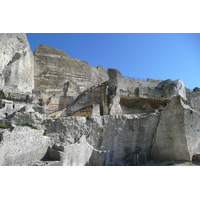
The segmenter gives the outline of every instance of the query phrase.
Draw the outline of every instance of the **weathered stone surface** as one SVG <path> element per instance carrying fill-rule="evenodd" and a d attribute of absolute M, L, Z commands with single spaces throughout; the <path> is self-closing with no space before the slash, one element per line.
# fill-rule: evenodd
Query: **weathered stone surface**
<path fill-rule="evenodd" d="M 25 127 L 17 126 L 11 131 L 7 129 L 5 130 L 1 130 L 0 135 L 1 135 L 0 148 L 0 165 L 4 166 L 15 165 L 27 165 L 33 163 L 42 159 L 46 152 L 48 148 L 49 144 L 50 141 L 48 137 L 42 135 L 44 132 L 40 130 L 36 130 L 29 127 L 23 126 Z"/>
<path fill-rule="evenodd" d="M 157 160 L 161 161 L 172 160 L 191 161 L 194 154 L 199 154 L 200 150 L 200 113 L 192 109 L 187 103 L 184 99 L 179 96 L 174 97 L 165 110 L 161 112 L 161 116 L 157 128 L 155 142 L 152 148 L 151 153 L 153 160 Z"/>
<path fill-rule="evenodd" d="M 75 98 L 79 94 L 88 88 L 94 85 L 99 84 L 108 80 L 108 76 L 106 71 L 100 65 L 96 68 L 90 66 L 87 62 L 83 61 L 70 57 L 64 52 L 45 45 L 40 45 L 34 53 L 35 65 L 35 69 L 34 73 L 35 79 L 35 89 L 42 91 L 42 97 L 48 105 L 47 110 L 49 110 L 49 114 L 53 110 L 60 109 L 60 104 L 64 105 L 69 103 L 67 101 L 70 101 L 70 98 Z M 64 90 L 67 83 L 75 83 L 70 85 L 66 94 Z M 62 102 L 66 100 L 67 103 Z"/>
<path fill-rule="evenodd" d="M 46 126 L 49 137 L 51 137 L 55 143 L 62 145 L 64 149 L 61 160 L 62 165 L 118 165 L 119 163 L 123 163 L 123 165 L 134 165 L 134 155 L 143 152 L 148 153 L 151 147 L 153 141 L 159 118 L 159 114 L 152 114 L 148 115 L 131 115 L 101 116 L 97 116 L 91 117 L 89 121 L 84 117 L 75 117 L 61 118 L 53 120 L 48 120 L 43 124 Z"/>
<path fill-rule="evenodd" d="M 163 81 L 157 85 L 156 89 L 160 89 L 164 92 L 162 92 L 164 97 L 170 99 L 174 97 L 175 96 L 179 96 L 179 95 L 184 99 L 186 100 L 186 92 L 185 87 L 183 81 L 182 81 L 180 79 L 173 81 L 169 80 Z"/>
<path fill-rule="evenodd" d="M 0 90 L 2 90 L 6 92 L 12 92 L 12 91 L 25 93 L 29 92 L 31 93 L 34 86 L 33 70 L 34 66 L 34 60 L 33 55 L 31 51 L 25 34 L 17 33 L 4 33 L 0 34 Z"/>
<path fill-rule="evenodd" d="M 20 125 L 23 126 L 31 126 L 36 128 L 40 130 L 44 130 L 46 128 L 43 125 L 43 121 L 50 118 L 48 115 L 40 113 L 34 110 L 32 105 L 26 105 L 19 110 L 14 113 L 13 114 L 12 119 L 11 117 L 12 126 Z"/>
<path fill-rule="evenodd" d="M 47 166 L 51 165 L 78 166 L 143 165 L 149 158 L 149 152 L 154 161 L 163 161 L 168 164 L 172 160 L 177 162 L 188 161 L 200 161 L 200 93 L 198 87 L 191 91 L 185 88 L 184 83 L 180 80 L 168 80 L 162 81 L 150 79 L 142 80 L 124 78 L 118 70 L 112 69 L 104 70 L 100 65 L 96 68 L 90 66 L 87 62 L 72 58 L 64 52 L 45 45 L 40 45 L 34 53 L 34 62 L 25 34 L 0 34 L 0 136 L 0 165 L 34 165 Z M 33 91 L 33 67 L 34 63 L 35 87 Z"/>
<path fill-rule="evenodd" d="M 104 115 L 109 113 L 109 107 L 108 102 L 107 89 L 108 83 L 106 82 L 103 83 L 95 87 L 94 86 L 88 89 L 82 93 L 76 98 L 72 104 L 65 109 L 61 110 L 58 112 L 52 113 L 52 115 L 56 115 L 58 117 L 63 116 L 61 117 L 70 116 L 82 116 L 101 115 L 99 114 Z"/>
<path fill-rule="evenodd" d="M 12 113 L 13 113 L 13 102 L 11 101 L 6 100 L 2 99 L 0 99 L 0 118 L 3 118 Z"/>
<path fill-rule="evenodd" d="M 118 88 L 115 88 L 110 96 L 110 100 L 109 104 L 110 102 L 109 109 L 109 114 L 111 115 L 115 115 L 122 114 L 122 111 L 120 103 L 120 93 Z"/>
<path fill-rule="evenodd" d="M 200 88 L 198 87 L 196 87 L 192 90 L 195 92 L 200 92 Z"/>
<path fill-rule="evenodd" d="M 109 81 L 111 85 L 113 85 L 117 86 L 120 91 L 121 95 L 125 95 L 129 94 L 130 97 L 131 93 L 133 96 L 137 95 L 137 88 L 140 87 L 150 88 L 154 88 L 162 81 L 154 81 L 151 79 L 147 79 L 147 81 L 134 79 L 130 78 L 124 78 L 120 72 L 116 69 L 108 69 Z"/>
<path fill-rule="evenodd" d="M 187 93 L 187 99 L 190 104 L 190 107 L 198 111 L 200 111 L 200 92 L 196 92 L 188 90 L 187 89 L 186 95 Z"/>

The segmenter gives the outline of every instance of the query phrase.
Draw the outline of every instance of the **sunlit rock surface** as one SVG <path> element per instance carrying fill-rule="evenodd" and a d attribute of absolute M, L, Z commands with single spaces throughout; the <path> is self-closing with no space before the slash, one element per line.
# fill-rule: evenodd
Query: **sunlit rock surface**
<path fill-rule="evenodd" d="M 7 92 L 14 92 L 12 91 L 25 93 L 30 92 L 31 94 L 33 87 L 34 89 L 34 76 L 33 78 L 34 70 L 34 60 L 32 52 L 30 49 L 29 44 L 27 40 L 26 35 L 21 33 L 17 34 L 18 33 L 1 33 L 0 36 L 0 90 L 3 90 Z"/>

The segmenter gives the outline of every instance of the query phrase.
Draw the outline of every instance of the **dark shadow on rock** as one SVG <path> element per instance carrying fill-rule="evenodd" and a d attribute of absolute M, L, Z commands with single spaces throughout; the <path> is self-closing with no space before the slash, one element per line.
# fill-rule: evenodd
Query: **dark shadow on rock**
<path fill-rule="evenodd" d="M 51 148 L 52 147 L 48 147 L 47 151 L 43 158 L 42 157 L 41 161 L 60 161 L 61 160 L 61 156 L 59 151 L 56 150 Z"/>
<path fill-rule="evenodd" d="M 99 151 L 93 150 L 92 154 L 89 160 L 85 165 L 86 166 L 109 166 L 110 164 L 110 152 L 108 151 Z"/>

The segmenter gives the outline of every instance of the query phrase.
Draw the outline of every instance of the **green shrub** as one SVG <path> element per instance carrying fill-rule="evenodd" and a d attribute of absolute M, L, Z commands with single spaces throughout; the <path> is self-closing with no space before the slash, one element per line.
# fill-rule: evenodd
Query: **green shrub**
<path fill-rule="evenodd" d="M 27 126 L 33 129 L 37 129 L 37 127 L 33 126 L 35 125 L 29 124 Z"/>
<path fill-rule="evenodd" d="M 33 129 L 37 129 L 38 128 L 33 125 L 28 123 L 29 124 L 18 124 L 16 125 L 23 126 L 27 126 Z"/>
<path fill-rule="evenodd" d="M 43 134 L 45 137 L 48 133 L 47 129 L 46 131 L 45 129 Z"/>
<path fill-rule="evenodd" d="M 6 125 L 0 125 L 0 128 L 2 129 L 6 129 L 10 126 Z"/>

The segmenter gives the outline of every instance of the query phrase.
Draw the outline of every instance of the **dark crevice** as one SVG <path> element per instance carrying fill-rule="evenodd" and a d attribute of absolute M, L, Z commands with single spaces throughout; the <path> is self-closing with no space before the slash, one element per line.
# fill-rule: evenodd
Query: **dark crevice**
<path fill-rule="evenodd" d="M 16 52 L 14 56 L 13 55 L 12 60 L 10 60 L 8 64 L 7 65 L 7 66 L 11 64 L 17 60 L 21 57 L 20 53 Z"/>
<path fill-rule="evenodd" d="M 149 150 L 150 151 L 154 144 L 156 139 L 157 131 L 160 120 L 161 116 L 161 113 L 159 113 L 158 120 L 158 122 L 157 122 L 154 134 L 153 133 L 151 144 Z"/>
<path fill-rule="evenodd" d="M 50 147 L 48 147 L 47 151 L 43 158 L 42 157 L 41 161 L 60 161 L 61 160 L 61 156 L 59 151 L 54 149 Z"/>

